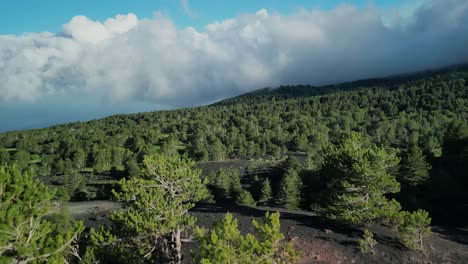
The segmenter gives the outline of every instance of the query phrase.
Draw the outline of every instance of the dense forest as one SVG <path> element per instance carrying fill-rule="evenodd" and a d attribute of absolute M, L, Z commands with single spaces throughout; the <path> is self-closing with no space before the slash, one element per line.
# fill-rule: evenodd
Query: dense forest
<path fill-rule="evenodd" d="M 468 67 L 461 66 L 434 72 L 427 72 L 318 87 L 306 86 L 284 86 L 274 89 L 264 89 L 206 106 L 174 110 L 111 116 L 103 119 L 59 125 L 43 129 L 0 133 L 0 166 L 10 166 L 0 172 L 7 183 L 30 187 L 10 190 L 27 190 L 41 181 L 54 188 L 46 190 L 48 200 L 77 201 L 112 198 L 127 204 L 127 210 L 113 212 L 111 220 L 126 228 L 118 231 L 120 237 L 117 241 L 111 230 L 91 230 L 89 235 L 94 244 L 85 246 L 88 258 L 114 259 L 118 264 L 129 252 L 128 244 L 135 243 L 135 235 L 150 243 L 133 245 L 142 250 L 164 249 L 153 260 L 172 258 L 181 261 L 181 231 L 194 227 L 194 219 L 186 213 L 198 201 L 309 210 L 322 213 L 328 220 L 358 226 L 368 226 L 374 222 L 397 226 L 402 244 L 411 249 L 423 249 L 423 234 L 427 233 L 430 222 L 463 226 L 467 224 L 468 184 Z M 233 254 L 212 255 L 212 248 L 221 245 L 211 240 L 217 233 L 233 231 L 241 248 L 253 256 L 287 256 L 285 264 L 298 256 L 289 244 L 280 245 L 273 251 L 248 251 L 263 243 L 273 243 L 274 238 L 284 238 L 279 232 L 279 215 L 267 215 L 265 226 L 252 222 L 260 236 L 243 237 L 238 233 L 235 220 L 228 214 L 209 235 L 207 230 L 197 230 L 204 261 L 226 261 Z M 359 245 L 362 252 L 374 251 L 373 233 L 366 229 Z M 149 216 L 149 210 L 166 220 L 159 226 L 151 221 L 135 221 Z M 225 165 L 234 161 L 245 161 L 243 170 Z M 65 235 L 50 230 L 71 241 L 77 240 L 76 232 Z M 164 189 L 149 189 L 141 186 L 154 186 L 154 176 Z M 219 167 L 202 172 L 198 169 L 215 165 Z M 167 239 L 161 247 L 159 239 L 162 233 Z M 181 215 L 166 215 L 169 209 Z M 33 214 L 38 223 L 49 225 Z M 78 224 L 76 230 L 84 228 Z"/>
<path fill-rule="evenodd" d="M 440 74 L 435 74 L 407 81 L 372 81 L 377 85 L 363 86 L 362 82 L 348 84 L 340 89 L 340 85 L 315 88 L 307 86 L 285 87 L 255 93 L 208 106 L 176 110 L 112 116 L 98 120 L 60 125 L 44 129 L 0 133 L 1 164 L 17 161 L 20 168 L 32 167 L 38 175 L 55 175 L 86 170 L 102 171 L 131 169 L 134 162 L 141 163 L 144 154 L 158 152 L 169 154 L 180 153 L 200 161 L 215 161 L 239 157 L 259 157 L 269 154 L 277 157 L 288 150 L 307 153 L 312 156 L 314 165 L 320 165 L 321 152 L 329 143 L 336 143 L 341 136 L 351 131 L 357 131 L 369 136 L 373 143 L 405 149 L 412 145 L 420 147 L 428 158 L 440 157 L 448 137 L 462 133 L 467 121 L 467 69 Z M 318 88 L 322 93 L 335 92 L 324 95 L 309 95 Z"/>

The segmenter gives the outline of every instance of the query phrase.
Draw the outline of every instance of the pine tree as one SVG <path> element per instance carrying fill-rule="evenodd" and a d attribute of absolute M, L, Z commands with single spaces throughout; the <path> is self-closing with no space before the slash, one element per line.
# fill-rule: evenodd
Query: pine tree
<path fill-rule="evenodd" d="M 295 209 L 299 208 L 301 200 L 302 181 L 297 172 L 293 169 L 289 169 L 284 175 L 280 184 L 280 188 L 278 196 L 276 200 L 277 205 L 284 208 L 291 209 Z"/>
<path fill-rule="evenodd" d="M 288 242 L 283 242 L 284 236 L 280 231 L 279 213 L 275 213 L 271 214 L 267 212 L 265 216 L 265 220 L 262 224 L 253 219 L 252 223 L 256 232 L 256 237 L 252 234 L 242 235 L 239 230 L 237 220 L 229 213 L 219 222 L 214 224 L 213 230 L 209 231 L 205 229 L 197 229 L 198 240 L 200 241 L 198 263 L 210 264 L 225 263 L 243 263 L 247 264 L 262 263 L 268 264 L 279 263 L 294 263 L 298 260 L 299 253 L 294 249 L 292 244 Z"/>
<path fill-rule="evenodd" d="M 256 203 L 250 192 L 246 190 L 242 190 L 239 195 L 238 195 L 236 200 L 237 204 L 247 206 L 252 206 L 250 207 L 256 206 Z"/>
<path fill-rule="evenodd" d="M 5 166 L 10 162 L 11 158 L 11 156 L 9 152 L 5 150 L 0 150 L 0 166 Z"/>
<path fill-rule="evenodd" d="M 216 140 L 215 140 L 209 149 L 209 154 L 210 160 L 216 161 L 220 161 L 225 159 L 226 154 L 225 147 L 219 139 L 218 139 Z"/>
<path fill-rule="evenodd" d="M 430 226 L 431 219 L 426 211 L 419 209 L 413 213 L 405 212 L 406 211 L 401 212 L 401 221 L 400 225 L 398 229 L 400 234 L 400 239 L 404 245 L 411 249 L 416 249 L 423 250 L 423 242 L 424 236 L 430 232 Z"/>
<path fill-rule="evenodd" d="M 369 253 L 375 254 L 375 250 L 374 247 L 377 243 L 377 242 L 374 238 L 374 236 L 372 232 L 365 228 L 363 236 L 360 240 L 359 238 L 358 242 L 360 251 L 364 253 L 371 252 Z"/>
<path fill-rule="evenodd" d="M 330 148 L 327 152 L 322 172 L 325 176 L 327 181 L 327 188 L 329 200 L 327 209 L 329 218 L 355 224 L 366 224 L 379 219 L 389 221 L 397 214 L 401 207 L 397 201 L 393 200 L 389 201 L 384 195 L 390 193 L 395 193 L 400 191 L 400 185 L 389 171 L 397 165 L 399 160 L 396 156 L 396 150 L 382 148 L 370 143 L 358 133 L 352 133 L 344 138 L 341 143 L 336 146 Z"/>
<path fill-rule="evenodd" d="M 177 156 L 164 156 L 160 155 L 146 156 L 143 162 L 144 166 L 144 174 L 143 178 L 122 179 L 119 184 L 121 191 L 114 191 L 115 197 L 120 201 L 125 203 L 124 208 L 111 214 L 112 220 L 122 226 L 129 232 L 135 234 L 135 239 L 141 239 L 147 241 L 151 244 L 151 250 L 145 254 L 146 258 L 151 259 L 153 252 L 157 252 L 161 244 L 161 239 L 163 244 L 162 253 L 168 262 L 181 263 L 182 234 L 195 224 L 195 218 L 188 214 L 188 210 L 193 207 L 194 203 L 206 197 L 208 192 L 200 176 L 201 171 L 193 169 L 194 165 L 193 161 L 183 159 Z"/>
<path fill-rule="evenodd" d="M 426 183 L 429 179 L 429 172 L 432 167 L 428 164 L 422 151 L 417 145 L 412 145 L 404 154 L 401 162 L 400 169 L 400 176 L 399 178 L 401 182 L 409 186 L 414 187 Z"/>
<path fill-rule="evenodd" d="M 213 188 L 214 196 L 217 201 L 229 200 L 234 202 L 241 193 L 242 191 L 242 186 L 240 180 L 241 175 L 239 170 L 235 169 L 226 169 L 222 168 L 217 172 L 210 175 L 209 179 L 210 183 Z"/>
<path fill-rule="evenodd" d="M 86 160 L 87 156 L 83 149 L 81 148 L 80 148 L 76 150 L 76 151 L 73 155 L 73 159 L 74 167 L 79 170 L 85 167 L 86 163 Z"/>
<path fill-rule="evenodd" d="M 128 178 L 137 178 L 141 176 L 141 171 L 139 166 L 136 160 L 132 157 L 128 157 L 125 162 L 124 168 L 125 174 L 126 174 Z"/>
<path fill-rule="evenodd" d="M 265 206 L 271 205 L 270 204 L 272 200 L 272 190 L 270 181 L 267 177 L 262 183 L 261 187 L 261 191 L 259 200 L 259 204 Z"/>
<path fill-rule="evenodd" d="M 170 136 L 165 139 L 161 147 L 161 153 L 165 155 L 166 156 L 177 156 L 178 154 L 177 147 L 179 144 L 180 143 L 178 138 L 176 135 L 172 134 Z"/>
<path fill-rule="evenodd" d="M 15 167 L 0 167 L 0 263 L 43 263 L 47 262 L 58 263 L 66 262 L 65 257 L 73 250 L 79 234 L 85 229 L 81 222 L 75 223 L 68 221 L 62 221 L 63 217 L 57 216 L 45 221 L 45 216 L 50 214 L 51 199 L 56 195 L 54 191 L 38 181 L 33 179 L 30 173 L 22 173 Z"/>
<path fill-rule="evenodd" d="M 229 189 L 229 197 L 234 201 L 236 200 L 239 195 L 241 195 L 242 191 L 243 191 L 241 181 L 241 176 L 240 171 L 236 170 L 230 170 L 230 173 L 228 173 L 230 182 Z"/>
<path fill-rule="evenodd" d="M 13 159 L 16 163 L 19 169 L 26 169 L 31 160 L 30 154 L 29 152 L 22 149 L 20 149 L 14 154 Z"/>
<path fill-rule="evenodd" d="M 287 172 L 288 170 L 292 170 L 297 171 L 297 172 L 302 170 L 302 166 L 295 156 L 289 155 L 285 161 L 284 162 L 284 171 Z"/>

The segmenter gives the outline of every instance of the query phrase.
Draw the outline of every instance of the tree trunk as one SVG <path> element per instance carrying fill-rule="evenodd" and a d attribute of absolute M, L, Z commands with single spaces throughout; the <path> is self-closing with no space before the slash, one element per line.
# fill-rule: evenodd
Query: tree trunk
<path fill-rule="evenodd" d="M 175 262 L 178 264 L 180 264 L 182 259 L 181 252 L 182 245 L 181 244 L 181 231 L 179 227 L 178 227 L 175 232 L 175 250 L 176 256 Z"/>
<path fill-rule="evenodd" d="M 423 250 L 423 241 L 422 232 L 423 231 L 419 230 L 419 235 L 420 249 Z"/>
<path fill-rule="evenodd" d="M 162 253 L 163 257 L 164 258 L 168 261 L 172 260 L 171 259 L 171 252 L 169 244 L 168 246 L 168 242 L 164 237 L 161 242 L 162 249 Z"/>

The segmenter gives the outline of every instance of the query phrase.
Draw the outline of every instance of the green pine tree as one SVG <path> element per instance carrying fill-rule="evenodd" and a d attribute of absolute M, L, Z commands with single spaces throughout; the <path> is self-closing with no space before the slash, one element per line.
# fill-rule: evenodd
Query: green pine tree
<path fill-rule="evenodd" d="M 284 208 L 291 209 L 295 209 L 299 208 L 301 200 L 302 181 L 297 172 L 292 169 L 288 169 L 284 175 L 280 184 L 280 189 L 276 201 L 277 205 Z"/>
<path fill-rule="evenodd" d="M 10 163 L 11 160 L 11 156 L 9 152 L 5 150 L 1 150 L 0 148 L 0 166 L 5 166 L 9 163 Z"/>
<path fill-rule="evenodd" d="M 242 191 L 242 186 L 240 181 L 241 175 L 239 170 L 235 169 L 228 168 L 224 168 L 219 170 L 219 171 L 215 173 L 211 173 L 208 178 L 210 184 L 213 189 L 213 195 L 217 201 L 223 201 L 228 200 L 234 202 L 241 193 Z"/>
<path fill-rule="evenodd" d="M 280 231 L 279 213 L 275 213 L 271 214 L 267 212 L 263 223 L 260 223 L 253 219 L 252 223 L 256 232 L 256 236 L 252 234 L 242 235 L 239 230 L 237 220 L 229 213 L 219 222 L 214 224 L 213 230 L 209 231 L 205 229 L 197 229 L 198 240 L 200 241 L 198 263 L 208 264 L 227 263 L 241 263 L 246 264 L 263 263 L 267 264 L 280 263 L 295 263 L 299 257 L 299 252 L 295 250 L 290 242 L 284 242 L 284 236 Z"/>
<path fill-rule="evenodd" d="M 262 183 L 261 187 L 261 191 L 259 200 L 259 204 L 265 206 L 271 205 L 270 204 L 272 200 L 272 190 L 270 181 L 267 177 Z"/>
<path fill-rule="evenodd" d="M 119 184 L 121 189 L 114 192 L 115 197 L 125 204 L 124 208 L 111 214 L 112 220 L 134 235 L 131 239 L 145 241 L 150 244 L 150 251 L 145 253 L 145 258 L 149 261 L 153 259 L 153 255 L 162 254 L 166 262 L 181 263 L 182 234 L 195 224 L 195 217 L 188 214 L 188 210 L 193 207 L 194 203 L 206 197 L 208 192 L 200 176 L 201 171 L 193 169 L 194 165 L 193 161 L 183 159 L 178 156 L 163 156 L 159 154 L 151 156 L 146 156 L 143 162 L 144 166 L 144 174 L 143 178 L 122 179 Z"/>
<path fill-rule="evenodd" d="M 429 179 L 429 172 L 432 167 L 428 164 L 422 151 L 417 145 L 412 145 L 404 154 L 401 162 L 400 169 L 400 176 L 399 178 L 402 183 L 412 187 L 420 185 L 426 183 Z"/>
<path fill-rule="evenodd" d="M 360 240 L 359 238 L 358 242 L 360 251 L 364 253 L 371 252 L 369 253 L 375 254 L 375 250 L 374 247 L 377 243 L 377 242 L 374 238 L 374 236 L 372 232 L 365 228 L 363 236 Z"/>
<path fill-rule="evenodd" d="M 225 159 L 226 158 L 226 154 L 225 147 L 219 139 L 218 139 L 213 142 L 209 149 L 209 154 L 210 160 L 216 161 L 220 161 Z"/>
<path fill-rule="evenodd" d="M 229 198 L 235 201 L 240 194 L 241 196 L 242 190 L 243 192 L 241 181 L 241 175 L 239 171 L 237 170 L 230 170 L 232 171 L 228 174 L 229 176 L 230 183 L 229 188 Z"/>
<path fill-rule="evenodd" d="M 400 186 L 393 175 L 389 173 L 399 162 L 395 150 L 382 148 L 370 143 L 358 133 L 352 133 L 344 138 L 341 143 L 336 146 L 330 148 L 327 152 L 322 172 L 326 176 L 329 201 L 327 209 L 329 218 L 337 220 L 357 224 L 367 224 L 375 220 L 382 220 L 389 221 L 397 214 L 401 207 L 397 201 L 393 200 L 389 201 L 384 195 L 390 193 L 396 193 L 400 191 Z"/>
<path fill-rule="evenodd" d="M 430 226 L 431 219 L 426 211 L 419 209 L 413 213 L 405 212 L 401 212 L 401 222 L 398 230 L 400 234 L 400 239 L 404 245 L 411 249 L 416 249 L 423 250 L 423 244 L 424 236 L 430 232 Z"/>
<path fill-rule="evenodd" d="M 292 170 L 297 171 L 297 172 L 302 170 L 303 168 L 301 164 L 294 155 L 289 155 L 284 162 L 284 171 Z"/>
<path fill-rule="evenodd" d="M 22 173 L 15 167 L 0 167 L 0 263 L 68 263 L 65 259 L 74 248 L 79 235 L 85 229 L 81 222 L 76 223 L 68 220 L 60 215 L 54 216 L 50 216 L 51 199 L 55 196 L 55 191 L 49 188 L 37 180 L 33 180 L 31 173 Z M 48 215 L 48 221 L 44 218 Z"/>
<path fill-rule="evenodd" d="M 237 204 L 247 206 L 252 206 L 250 207 L 256 206 L 256 202 L 249 191 L 245 190 L 241 190 L 240 194 L 238 195 L 236 200 Z"/>

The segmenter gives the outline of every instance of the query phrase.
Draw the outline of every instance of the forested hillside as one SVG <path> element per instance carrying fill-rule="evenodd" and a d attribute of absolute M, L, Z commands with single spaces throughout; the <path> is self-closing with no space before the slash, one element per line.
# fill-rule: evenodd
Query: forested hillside
<path fill-rule="evenodd" d="M 90 194 L 89 190 L 117 178 L 139 175 L 141 164 L 146 154 L 161 153 L 169 156 L 180 154 L 198 161 L 221 161 L 234 158 L 255 158 L 268 157 L 279 160 L 285 153 L 300 153 L 306 157 L 306 168 L 311 172 L 318 172 L 324 163 L 324 150 L 352 131 L 360 132 L 378 146 L 397 148 L 400 160 L 400 181 L 409 187 L 421 189 L 418 173 L 427 174 L 430 166 L 431 180 L 424 188 L 438 199 L 429 203 L 443 203 L 448 199 L 462 205 L 467 199 L 463 189 L 467 182 L 466 174 L 467 168 L 468 73 L 467 67 L 458 67 L 437 72 L 428 72 L 390 78 L 367 80 L 323 87 L 291 86 L 262 90 L 207 106 L 175 110 L 111 116 L 104 119 L 59 125 L 44 129 L 11 132 L 0 134 L 0 164 L 16 163 L 20 169 L 33 169 L 35 174 L 47 182 L 63 184 L 67 187 L 61 191 L 62 198 L 78 200 L 100 198 L 99 193 L 107 190 L 96 190 Z M 414 197 L 406 197 L 400 193 L 400 200 L 414 201 Z M 309 181 L 302 175 L 305 185 Z M 415 175 L 411 180 L 405 175 Z M 82 176 L 86 176 L 88 180 L 84 181 Z"/>
<path fill-rule="evenodd" d="M 135 162 L 140 162 L 145 154 L 155 152 L 171 153 L 179 152 L 200 161 L 259 156 L 267 154 L 278 156 L 287 150 L 311 153 L 315 163 L 320 165 L 320 154 L 322 149 L 349 131 L 358 131 L 368 135 L 376 144 L 405 148 L 413 144 L 418 145 L 428 157 L 440 157 L 446 137 L 456 132 L 447 133 L 451 128 L 460 130 L 459 126 L 465 126 L 468 117 L 467 86 L 468 70 L 460 70 L 416 79 L 408 77 L 409 81 L 378 85 L 374 86 L 362 86 L 363 82 L 358 82 L 332 94 L 308 96 L 317 89 L 325 93 L 336 88 L 288 87 L 234 99 L 234 103 L 222 103 L 209 106 L 176 110 L 112 116 L 103 119 L 80 123 L 72 123 L 41 129 L 0 134 L 0 163 L 17 161 L 20 168 L 33 167 L 39 175 L 53 175 L 73 171 L 87 170 L 106 171 L 112 169 L 130 169 Z"/>
<path fill-rule="evenodd" d="M 230 259 L 244 263 L 256 258 L 275 259 L 283 263 L 295 263 L 301 255 L 302 261 L 308 258 L 305 241 L 314 242 L 315 236 L 284 236 L 280 229 L 280 215 L 266 213 L 262 224 L 252 221 L 256 236 L 239 233 L 236 220 L 229 213 L 209 230 L 195 226 L 196 215 L 203 220 L 210 212 L 189 212 L 198 203 L 231 208 L 236 205 L 270 209 L 281 208 L 296 213 L 299 208 L 327 220 L 323 226 L 337 228 L 350 227 L 340 239 L 350 241 L 349 235 L 359 229 L 357 238 L 352 238 L 362 254 L 375 253 L 377 244 L 386 244 L 383 232 L 389 232 L 391 237 L 406 248 L 424 251 L 429 247 L 442 252 L 445 242 L 430 235 L 431 223 L 465 228 L 468 224 L 467 206 L 468 202 L 468 69 L 464 66 L 436 72 L 427 72 L 381 79 L 366 80 L 323 87 L 299 86 L 285 86 L 274 89 L 264 89 L 207 106 L 175 110 L 112 116 L 102 119 L 26 131 L 16 131 L 0 134 L 0 171 L 8 190 L 18 197 L 30 197 L 22 192 L 38 193 L 32 186 L 36 184 L 48 192 L 47 200 L 76 201 L 115 199 L 125 207 L 100 216 L 110 227 L 98 222 L 99 228 L 84 231 L 86 239 L 76 241 L 83 227 L 80 223 L 65 236 L 70 246 L 66 251 L 54 251 L 53 258 L 66 258 L 81 255 L 86 263 L 128 263 L 129 259 L 136 263 L 161 262 L 179 263 L 190 260 L 181 242 L 192 240 L 194 233 L 200 250 L 194 261 L 204 263 L 223 263 Z M 23 252 L 10 247 L 7 258 L 21 259 L 37 253 Z M 449 258 L 464 259 L 464 249 L 450 250 Z M 60 217 L 54 216 L 51 223 L 73 221 L 64 214 Z M 16 212 L 14 203 L 2 209 L 2 213 Z M 40 216 L 18 215 L 40 222 L 47 211 Z M 395 250 L 393 246 L 386 247 L 378 246 L 384 255 Z M 432 252 L 429 258 L 435 260 L 442 254 Z M 23 245 L 20 239 L 27 231 L 17 237 L 18 248 Z M 54 188 L 49 189 L 39 184 L 38 179 Z M 47 258 L 53 255 L 40 253 L 37 258 Z M 458 233 L 453 241 L 464 241 Z M 70 245 L 80 242 L 80 250 Z M 324 229 L 326 237 L 332 231 Z M 15 222 L 6 217 L 6 223 Z M 258 247 L 267 243 L 270 247 Z"/>

